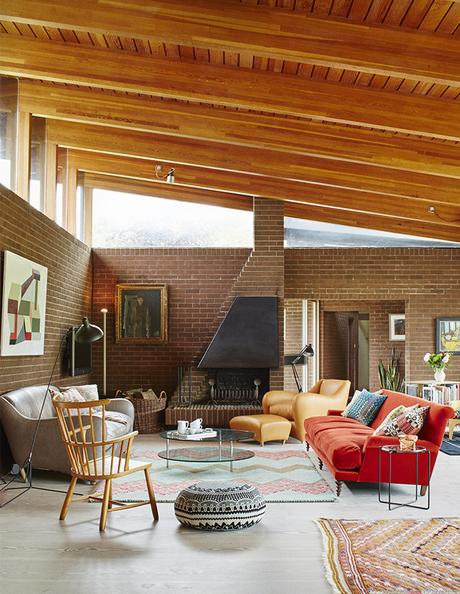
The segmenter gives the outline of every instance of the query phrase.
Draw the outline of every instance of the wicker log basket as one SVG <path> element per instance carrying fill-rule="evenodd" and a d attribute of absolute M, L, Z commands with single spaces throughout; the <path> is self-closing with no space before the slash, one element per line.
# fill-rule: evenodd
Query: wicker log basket
<path fill-rule="evenodd" d="M 141 434 L 146 434 L 158 432 L 164 428 L 164 423 L 165 411 L 167 400 L 167 396 L 165 392 L 161 391 L 158 397 L 152 389 L 146 390 L 138 389 L 136 390 L 130 390 L 126 392 L 126 398 L 131 401 L 135 409 L 134 430 L 136 430 Z"/>

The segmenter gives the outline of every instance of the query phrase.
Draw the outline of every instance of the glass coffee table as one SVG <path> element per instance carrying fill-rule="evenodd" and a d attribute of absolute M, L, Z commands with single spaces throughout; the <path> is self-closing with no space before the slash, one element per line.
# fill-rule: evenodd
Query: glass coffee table
<path fill-rule="evenodd" d="M 166 440 L 166 450 L 158 452 L 159 457 L 165 459 L 167 468 L 169 468 L 169 462 L 172 461 L 202 463 L 230 463 L 230 470 L 233 471 L 233 462 L 252 458 L 255 455 L 253 451 L 234 447 L 234 442 L 238 442 L 244 440 L 254 438 L 254 433 L 246 431 L 241 431 L 229 429 L 215 429 L 217 435 L 210 437 L 204 437 L 197 439 L 192 439 L 180 435 L 175 431 L 164 431 L 160 433 L 160 437 Z M 188 447 L 174 448 L 170 448 L 170 441 L 188 442 Z M 201 444 L 204 442 L 209 442 L 215 444 L 210 446 L 192 445 L 197 443 Z"/>

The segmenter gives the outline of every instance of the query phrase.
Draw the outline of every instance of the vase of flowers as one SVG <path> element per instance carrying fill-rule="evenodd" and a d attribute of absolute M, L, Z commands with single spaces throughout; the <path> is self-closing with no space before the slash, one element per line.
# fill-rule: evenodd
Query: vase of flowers
<path fill-rule="evenodd" d="M 441 352 L 439 353 L 426 353 L 424 357 L 424 361 L 429 365 L 434 372 L 434 378 L 437 383 L 441 383 L 445 381 L 445 372 L 444 370 L 447 366 L 449 362 L 450 358 L 450 354 L 445 352 Z"/>

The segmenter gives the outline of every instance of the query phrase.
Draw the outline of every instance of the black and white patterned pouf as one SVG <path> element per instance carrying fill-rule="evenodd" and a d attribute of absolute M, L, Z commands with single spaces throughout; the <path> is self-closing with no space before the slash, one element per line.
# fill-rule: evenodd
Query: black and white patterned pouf
<path fill-rule="evenodd" d="M 251 485 L 243 482 L 217 481 L 204 481 L 189 486 L 181 491 L 175 500 L 175 513 L 179 522 L 186 526 L 203 530 L 221 531 L 242 529 L 252 526 L 261 521 L 266 509 L 266 503 L 258 489 Z"/>

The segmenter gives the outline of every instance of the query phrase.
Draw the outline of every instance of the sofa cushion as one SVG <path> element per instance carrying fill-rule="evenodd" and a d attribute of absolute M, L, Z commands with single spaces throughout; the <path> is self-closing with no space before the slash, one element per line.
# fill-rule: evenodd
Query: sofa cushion
<path fill-rule="evenodd" d="M 348 417 L 356 420 L 367 426 L 371 424 L 374 420 L 387 397 L 378 393 L 371 393 L 364 389 L 363 389 L 361 393 L 356 393 L 351 401 L 342 414 L 344 417 Z"/>
<path fill-rule="evenodd" d="M 314 447 L 318 454 L 322 454 L 333 464 L 336 469 L 343 470 L 352 470 L 360 467 L 362 462 L 362 451 L 367 437 L 373 433 L 372 429 L 364 425 L 353 419 L 339 416 L 324 416 L 310 418 L 305 421 L 306 440 Z"/>
<path fill-rule="evenodd" d="M 399 416 L 398 416 L 391 421 L 377 433 L 374 435 L 399 436 L 404 434 L 407 435 L 418 435 L 422 428 L 429 408 L 429 406 L 424 407 L 416 406 L 405 409 Z"/>

